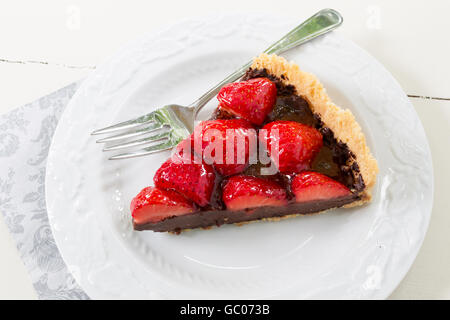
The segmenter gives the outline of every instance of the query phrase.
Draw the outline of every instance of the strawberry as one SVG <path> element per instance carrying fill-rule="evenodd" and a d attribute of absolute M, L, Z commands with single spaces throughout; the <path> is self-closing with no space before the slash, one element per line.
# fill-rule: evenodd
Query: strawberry
<path fill-rule="evenodd" d="M 247 81 L 243 81 L 229 84 L 223 87 L 219 92 L 217 98 L 220 103 L 220 107 L 225 110 L 245 119 L 257 125 L 261 125 L 264 121 L 266 117 L 272 110 L 275 104 L 277 92 L 276 86 L 273 82 L 266 78 L 255 78 Z"/>
<path fill-rule="evenodd" d="M 172 189 L 183 195 L 187 198 L 192 200 L 201 206 L 206 206 L 210 201 L 212 193 L 214 188 L 216 176 L 214 170 L 211 165 L 204 164 L 177 162 L 170 158 L 158 169 L 154 177 L 154 183 L 156 187 L 163 189 Z"/>
<path fill-rule="evenodd" d="M 315 200 L 330 199 L 348 195 L 352 193 L 346 186 L 322 174 L 316 172 L 304 171 L 295 176 L 291 184 L 291 189 L 295 197 L 297 202 L 305 202 Z"/>
<path fill-rule="evenodd" d="M 277 166 L 281 173 L 289 174 L 299 172 L 308 169 L 312 161 L 320 150 L 323 144 L 321 133 L 316 129 L 300 123 L 292 121 L 275 121 L 267 124 L 262 128 L 266 130 L 262 132 L 265 140 L 266 138 L 268 152 L 272 160 Z"/>
<path fill-rule="evenodd" d="M 193 212 L 195 211 L 195 207 L 194 203 L 188 200 L 176 192 L 169 190 L 164 190 L 154 187 L 146 187 L 131 201 L 130 207 L 133 219 L 136 224 L 152 223 L 161 221 L 172 216 L 177 216 Z"/>
<path fill-rule="evenodd" d="M 223 188 L 223 200 L 227 208 L 231 210 L 239 210 L 256 207 L 265 206 L 281 206 L 287 204 L 287 199 L 286 192 L 280 185 L 273 181 L 251 176 L 237 175 L 239 176 L 230 177 Z"/>
<path fill-rule="evenodd" d="M 199 164 L 201 161 L 199 157 L 195 154 L 193 149 L 194 145 L 194 136 L 192 133 L 190 136 L 178 143 L 178 144 L 173 150 L 173 152 L 171 158 L 173 162 L 177 162 L 191 163 L 197 160 Z"/>
<path fill-rule="evenodd" d="M 256 132 L 253 128 L 252 124 L 243 119 L 231 119 L 227 120 L 216 120 L 204 121 L 197 126 L 194 131 L 194 149 L 196 154 L 202 155 L 205 162 L 212 165 L 221 175 L 226 176 L 232 175 L 243 172 L 248 166 L 250 152 L 256 152 L 256 150 L 250 150 L 251 147 L 250 140 L 254 142 L 252 146 L 256 146 Z"/>

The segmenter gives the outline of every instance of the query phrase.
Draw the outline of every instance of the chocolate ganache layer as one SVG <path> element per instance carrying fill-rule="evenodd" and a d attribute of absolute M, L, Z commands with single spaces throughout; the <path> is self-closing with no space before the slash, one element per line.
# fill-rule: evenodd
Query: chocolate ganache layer
<path fill-rule="evenodd" d="M 242 210 L 215 210 L 213 209 L 200 211 L 189 214 L 177 216 L 154 223 L 140 224 L 134 224 L 134 229 L 139 231 L 146 230 L 152 230 L 158 232 L 170 232 L 179 233 L 184 229 L 207 228 L 213 226 L 220 226 L 224 224 L 243 223 L 250 221 L 265 219 L 279 219 L 286 216 L 296 214 L 311 214 L 329 209 L 343 206 L 359 199 L 357 193 L 342 197 L 331 199 L 301 203 L 292 203 L 286 206 L 266 206 Z"/>

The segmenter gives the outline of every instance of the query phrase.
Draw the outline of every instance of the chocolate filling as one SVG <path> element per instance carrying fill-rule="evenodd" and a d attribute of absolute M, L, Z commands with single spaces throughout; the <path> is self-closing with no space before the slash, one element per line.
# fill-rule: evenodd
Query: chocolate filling
<path fill-rule="evenodd" d="M 217 210 L 201 211 L 189 214 L 174 217 L 155 223 L 139 224 L 134 224 L 134 230 L 152 230 L 158 232 L 173 232 L 178 233 L 185 229 L 204 228 L 212 226 L 219 226 L 225 224 L 239 223 L 267 218 L 278 218 L 293 214 L 307 214 L 321 211 L 332 208 L 339 207 L 352 202 L 359 198 L 355 193 L 344 197 L 325 200 L 301 203 L 293 203 L 287 206 L 274 207 L 268 206 L 236 211 L 226 210 Z"/>
<path fill-rule="evenodd" d="M 290 188 L 291 176 L 279 173 L 269 176 L 260 175 L 260 170 L 264 165 L 260 163 L 250 165 L 242 174 L 256 176 L 266 179 L 275 180 L 287 190 L 289 205 L 279 207 L 261 207 L 235 211 L 227 210 L 222 200 L 222 186 L 227 181 L 218 174 L 216 184 L 210 204 L 206 207 L 199 208 L 199 211 L 185 215 L 172 217 L 156 223 L 150 223 L 138 225 L 134 224 L 135 230 L 150 230 L 162 232 L 170 231 L 177 233 L 184 229 L 189 229 L 201 227 L 205 228 L 209 226 L 243 222 L 267 218 L 280 217 L 292 214 L 305 214 L 317 212 L 345 205 L 360 199 L 359 193 L 365 188 L 355 157 L 346 144 L 339 141 L 335 138 L 331 129 L 325 126 L 318 115 L 313 113 L 307 100 L 296 94 L 295 86 L 283 84 L 282 80 L 270 74 L 264 69 L 249 69 L 241 80 L 247 80 L 260 77 L 268 78 L 277 85 L 277 99 L 274 108 L 267 118 L 264 124 L 278 120 L 287 120 L 302 123 L 316 128 L 323 134 L 323 146 L 311 165 L 311 170 L 324 174 L 346 185 L 353 193 L 345 197 L 302 203 L 296 203 Z M 210 119 L 232 119 L 237 117 L 218 107 Z"/>

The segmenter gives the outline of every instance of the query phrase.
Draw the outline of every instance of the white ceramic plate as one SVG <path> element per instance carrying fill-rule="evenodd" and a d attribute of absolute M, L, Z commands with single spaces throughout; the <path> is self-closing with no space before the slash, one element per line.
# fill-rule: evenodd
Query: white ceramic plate
<path fill-rule="evenodd" d="M 96 69 L 84 82 L 65 111 L 58 125 L 49 154 L 46 181 L 47 207 L 55 239 L 63 257 L 79 283 L 91 298 L 386 298 L 403 278 L 417 254 L 427 229 L 432 203 L 433 174 L 429 149 L 422 126 L 409 100 L 393 77 L 374 59 L 353 43 L 335 34 L 328 35 L 289 52 L 286 57 L 319 77 L 336 103 L 352 110 L 364 130 L 371 148 L 379 163 L 380 170 L 372 204 L 349 210 L 335 210 L 323 215 L 308 216 L 276 222 L 260 222 L 239 227 L 227 225 L 209 230 L 196 230 L 178 235 L 132 231 L 129 202 L 144 186 L 151 185 L 153 174 L 169 153 L 125 161 L 109 161 L 89 133 L 94 130 L 150 111 L 167 103 L 187 104 L 294 26 L 297 22 L 269 16 L 251 15 L 222 15 L 183 21 L 130 43 Z M 217 105 L 213 100 L 206 109 L 207 114 Z"/>

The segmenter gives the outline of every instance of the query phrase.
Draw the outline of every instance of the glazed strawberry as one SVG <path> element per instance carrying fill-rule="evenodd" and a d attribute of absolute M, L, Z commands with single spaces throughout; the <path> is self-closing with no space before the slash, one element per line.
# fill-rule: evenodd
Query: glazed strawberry
<path fill-rule="evenodd" d="M 316 200 L 329 199 L 350 195 L 351 191 L 346 186 L 322 174 L 316 172 L 304 171 L 295 176 L 291 184 L 291 189 L 295 197 L 297 202 L 304 202 Z"/>
<path fill-rule="evenodd" d="M 323 144 L 321 133 L 316 129 L 300 123 L 291 121 L 275 121 L 267 124 L 262 128 L 267 131 L 262 131 L 264 137 L 267 143 L 267 149 L 269 154 L 281 173 L 289 174 L 299 172 L 308 169 L 312 161 L 320 150 Z"/>
<path fill-rule="evenodd" d="M 173 162 L 180 163 L 193 163 L 196 159 L 198 162 L 196 163 L 202 163 L 201 158 L 196 155 L 193 148 L 194 146 L 194 134 L 191 134 L 190 136 L 178 143 L 178 144 L 173 150 L 173 152 L 171 158 Z"/>
<path fill-rule="evenodd" d="M 138 224 L 151 223 L 158 222 L 170 217 L 177 216 L 193 212 L 196 210 L 194 203 L 188 200 L 181 195 L 174 191 L 168 190 L 162 190 L 155 187 L 146 187 L 132 200 L 130 208 L 134 222 Z"/>
<path fill-rule="evenodd" d="M 265 206 L 280 206 L 288 204 L 285 190 L 276 182 L 251 176 L 238 175 L 240 176 L 233 176 L 228 180 L 223 188 L 223 200 L 228 210 L 239 210 L 256 207 Z"/>
<path fill-rule="evenodd" d="M 243 119 L 231 119 L 227 120 L 216 120 L 204 121 L 197 126 L 194 131 L 194 149 L 196 154 L 201 154 L 205 162 L 212 165 L 221 175 L 226 176 L 237 174 L 243 172 L 248 166 L 250 152 L 256 152 L 256 150 L 250 150 L 251 146 L 256 146 L 256 132 L 251 123 Z M 251 140 L 255 143 L 250 144 Z"/>
<path fill-rule="evenodd" d="M 230 112 L 255 124 L 260 125 L 263 123 L 268 113 L 272 112 L 276 99 L 277 91 L 276 86 L 273 82 L 266 78 L 255 78 L 251 80 L 231 83 L 225 86 L 221 89 L 217 97 L 220 103 L 220 107 Z"/>
<path fill-rule="evenodd" d="M 215 182 L 215 172 L 211 165 L 203 164 L 191 163 L 175 162 L 171 159 L 169 159 L 158 169 L 154 177 L 155 186 L 161 189 L 171 189 L 176 191 L 183 195 L 187 198 L 192 200 L 201 206 L 206 206 L 210 201 Z"/>

